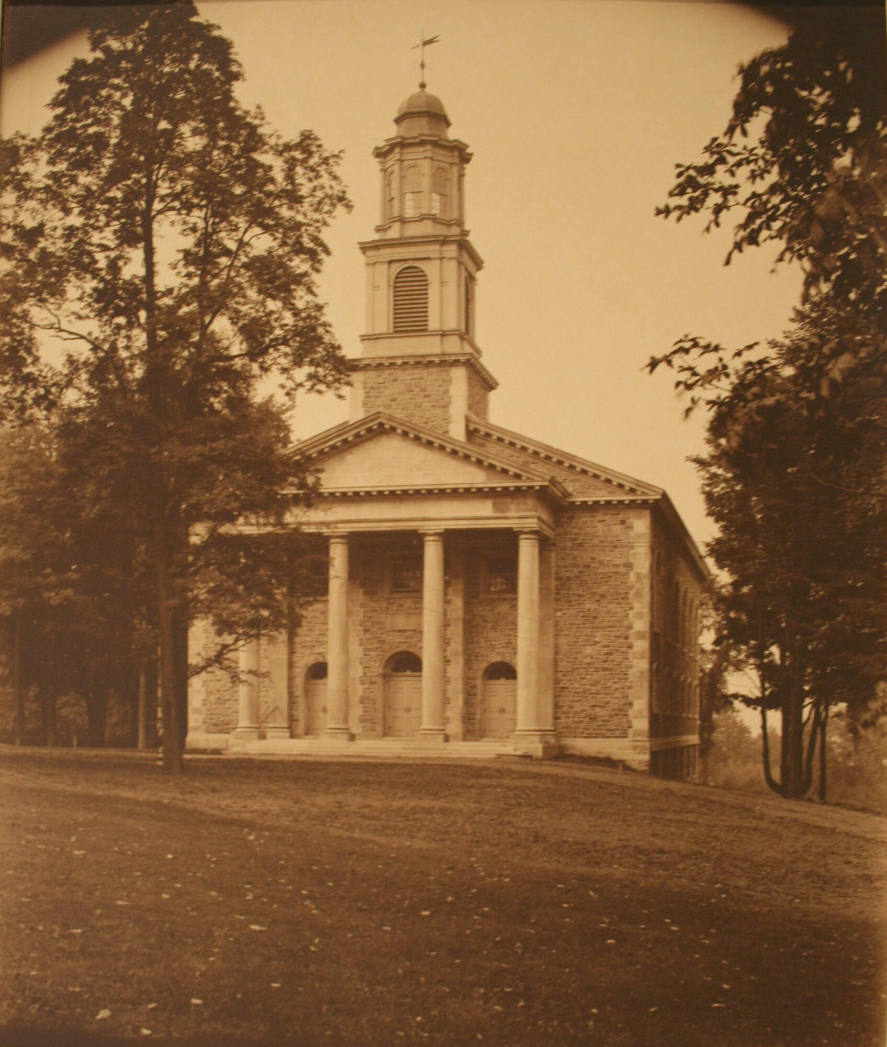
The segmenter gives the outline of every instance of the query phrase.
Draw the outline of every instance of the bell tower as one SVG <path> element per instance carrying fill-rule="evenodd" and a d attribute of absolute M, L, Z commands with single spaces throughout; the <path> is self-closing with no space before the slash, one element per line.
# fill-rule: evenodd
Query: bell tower
<path fill-rule="evenodd" d="M 483 264 L 465 229 L 464 181 L 471 154 L 464 142 L 448 137 L 450 122 L 439 98 L 425 91 L 424 84 L 401 105 L 395 118 L 396 132 L 373 151 L 380 167 L 380 222 L 375 228 L 376 238 L 359 244 L 366 264 L 366 333 L 361 336 L 362 356 L 353 363 L 351 418 L 355 419 L 380 410 L 465 440 L 467 414 L 486 420 L 488 394 L 498 384 L 480 362 L 481 353 L 474 338 L 476 278 Z"/>

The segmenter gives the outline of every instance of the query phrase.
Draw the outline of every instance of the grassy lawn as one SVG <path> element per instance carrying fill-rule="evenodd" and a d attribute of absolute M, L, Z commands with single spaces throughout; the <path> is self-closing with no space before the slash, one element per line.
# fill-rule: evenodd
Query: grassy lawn
<path fill-rule="evenodd" d="M 797 1045 L 885 1045 L 885 822 L 875 816 L 664 782 L 572 764 L 298 761 L 193 757 L 181 783 L 165 781 L 153 759 L 127 755 L 7 750 L 0 752 L 0 794 L 4 806 L 0 904 L 2 927 L 1 1047 L 132 1042 L 380 1047 L 413 1043 L 555 1047 L 581 1044 L 680 1047 Z"/>

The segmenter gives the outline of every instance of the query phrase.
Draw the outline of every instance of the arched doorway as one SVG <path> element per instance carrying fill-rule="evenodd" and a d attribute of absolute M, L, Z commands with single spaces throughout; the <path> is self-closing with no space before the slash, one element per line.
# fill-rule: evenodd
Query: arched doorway
<path fill-rule="evenodd" d="M 516 671 L 512 665 L 502 660 L 489 665 L 484 672 L 483 679 L 480 724 L 480 733 L 483 738 L 501 739 L 510 737 L 516 727 Z"/>
<path fill-rule="evenodd" d="M 306 672 L 304 695 L 304 735 L 322 735 L 326 727 L 327 683 L 327 663 L 322 661 L 313 663 Z"/>
<path fill-rule="evenodd" d="M 395 654 L 387 661 L 384 672 L 384 702 L 383 723 L 385 736 L 394 737 L 411 737 L 417 734 L 421 725 L 422 677 L 422 663 L 420 658 L 412 652 L 402 651 Z"/>

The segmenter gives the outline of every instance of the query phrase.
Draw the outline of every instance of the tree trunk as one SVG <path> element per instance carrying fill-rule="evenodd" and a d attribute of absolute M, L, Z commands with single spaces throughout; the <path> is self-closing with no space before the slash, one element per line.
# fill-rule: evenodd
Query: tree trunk
<path fill-rule="evenodd" d="M 158 706 L 158 668 L 156 659 L 147 659 L 142 665 L 139 673 L 138 690 L 138 724 L 137 747 L 142 750 L 156 747 L 158 740 L 157 710 Z"/>
<path fill-rule="evenodd" d="M 187 608 L 178 604 L 173 613 L 175 638 L 174 665 L 175 679 L 175 690 L 177 707 L 180 747 L 184 752 L 188 730 L 188 629 L 189 625 Z"/>
<path fill-rule="evenodd" d="M 715 699 L 718 692 L 721 674 L 718 670 L 713 667 L 700 672 L 700 687 L 699 720 L 698 728 L 699 734 L 699 748 L 700 770 L 703 782 L 708 784 L 711 779 L 711 754 L 713 745 L 714 727 L 714 709 Z"/>
<path fill-rule="evenodd" d="M 807 725 L 809 729 L 805 762 L 804 779 L 804 791 L 805 795 L 810 791 L 813 780 L 813 769 L 817 743 L 820 739 L 820 727 L 822 715 L 822 707 L 819 701 L 814 700 L 808 720 Z"/>
<path fill-rule="evenodd" d="M 183 770 L 183 755 L 178 702 L 176 692 L 176 640 L 175 617 L 171 599 L 166 534 L 156 537 L 156 574 L 159 645 L 160 649 L 159 666 L 159 683 L 162 714 L 162 752 L 164 773 L 173 776 L 180 776 Z"/>
<path fill-rule="evenodd" d="M 821 718 L 820 733 L 820 768 L 818 788 L 818 797 L 821 802 L 826 802 L 827 796 L 827 726 L 829 711 L 828 703 L 826 704 Z"/>
<path fill-rule="evenodd" d="M 56 725 L 57 721 L 56 710 L 57 695 L 54 689 L 42 690 L 40 695 L 42 744 L 48 747 L 53 747 L 56 743 Z"/>
<path fill-rule="evenodd" d="M 805 794 L 804 756 L 803 695 L 798 680 L 793 677 L 787 683 L 787 693 L 783 696 L 782 711 L 782 755 L 781 766 L 782 796 L 791 799 L 801 799 Z"/>
<path fill-rule="evenodd" d="M 776 793 L 782 794 L 782 785 L 773 776 L 770 759 L 770 746 L 769 731 L 767 719 L 766 696 L 762 694 L 761 715 L 762 759 L 764 775 L 767 786 Z"/>
<path fill-rule="evenodd" d="M 99 748 L 104 746 L 105 738 L 105 731 L 108 697 L 107 691 L 102 687 L 96 687 L 93 683 L 86 697 L 87 719 L 87 744 L 91 747 Z"/>
<path fill-rule="evenodd" d="M 139 671 L 136 716 L 136 749 L 141 750 L 147 749 L 147 725 L 146 721 L 147 691 L 147 681 L 144 663 Z"/>

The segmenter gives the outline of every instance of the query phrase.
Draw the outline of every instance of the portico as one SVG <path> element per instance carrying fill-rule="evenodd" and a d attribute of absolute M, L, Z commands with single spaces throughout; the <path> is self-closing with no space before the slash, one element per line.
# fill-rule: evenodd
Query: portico
<path fill-rule="evenodd" d="M 364 702 L 358 675 L 349 671 L 348 622 L 354 618 L 354 608 L 349 608 L 349 580 L 359 592 L 359 578 L 349 579 L 350 546 L 368 537 L 379 539 L 393 551 L 404 547 L 384 540 L 398 535 L 421 548 L 421 581 L 416 593 L 420 606 L 413 614 L 412 632 L 422 640 L 417 653 L 421 661 L 421 713 L 417 732 L 401 736 L 440 746 L 451 740 L 462 740 L 466 731 L 448 729 L 447 722 L 459 716 L 465 705 L 464 685 L 452 673 L 447 687 L 447 638 L 464 619 L 464 590 L 465 548 L 473 548 L 472 533 L 462 526 L 374 531 L 364 528 L 329 534 L 329 579 L 327 609 L 327 720 L 324 733 L 327 740 L 353 739 L 368 734 L 386 738 L 384 718 L 361 717 Z M 553 632 L 542 624 L 543 594 L 551 592 L 550 578 L 543 584 L 542 569 L 552 570 L 551 534 L 523 528 L 511 532 L 517 543 L 516 593 L 502 593 L 499 598 L 516 606 L 516 624 L 512 646 L 516 653 L 516 728 L 508 742 L 519 751 L 540 755 L 553 741 L 553 692 L 550 668 L 553 662 Z M 402 611 L 395 632 L 409 633 Z M 450 562 L 460 560 L 452 578 L 447 573 Z M 245 721 L 237 729 L 246 740 L 249 724 Z M 501 529 L 491 532 L 498 544 Z M 380 564 L 374 566 L 391 569 L 392 564 Z"/>

